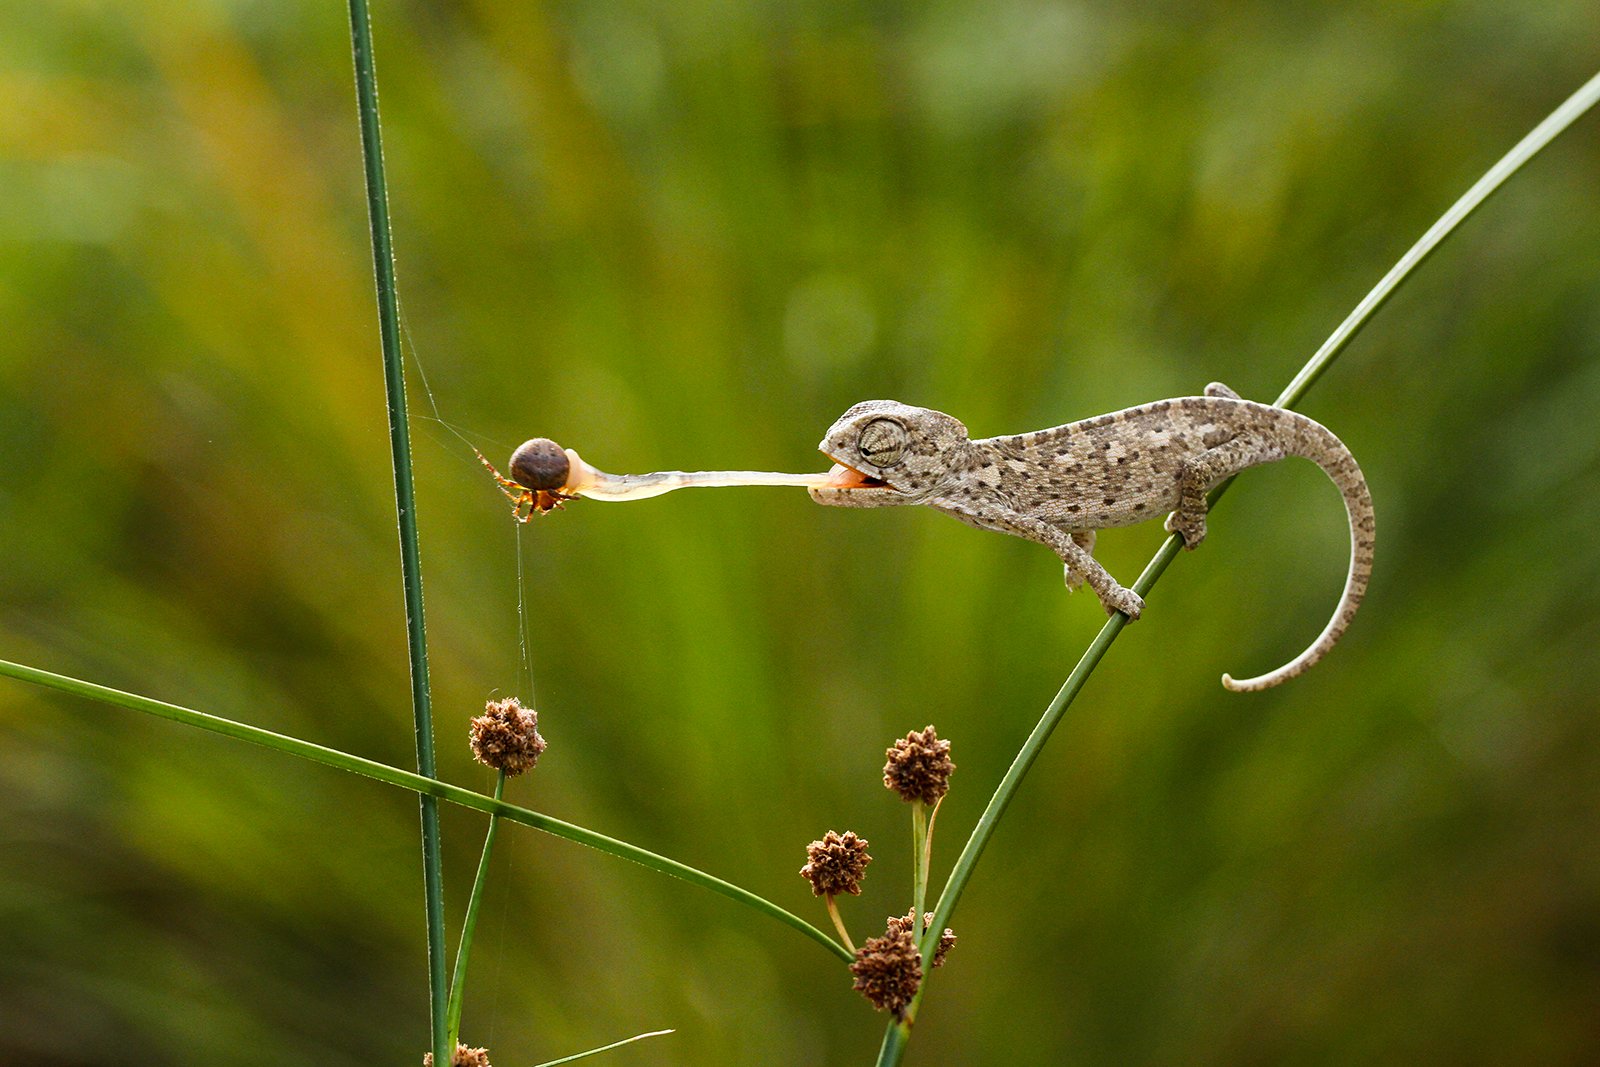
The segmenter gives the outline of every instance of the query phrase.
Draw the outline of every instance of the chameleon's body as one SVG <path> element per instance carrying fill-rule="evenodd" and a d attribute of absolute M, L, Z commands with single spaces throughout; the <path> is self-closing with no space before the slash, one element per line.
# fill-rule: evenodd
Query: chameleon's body
<path fill-rule="evenodd" d="M 1298 675 L 1322 657 L 1341 636 L 1361 602 L 1372 567 L 1374 517 L 1370 494 L 1356 461 L 1335 434 L 1299 413 L 1242 399 L 1224 386 L 1212 384 L 1203 396 L 1164 400 L 1054 428 L 973 441 L 960 421 L 942 413 L 887 400 L 854 405 L 832 426 L 819 447 L 838 464 L 829 483 L 809 490 L 818 503 L 848 508 L 924 504 L 977 527 L 1029 538 L 1051 547 L 1064 561 L 1069 588 L 1087 582 L 1107 609 L 1137 619 L 1144 604 L 1139 596 L 1119 583 L 1092 557 L 1095 530 L 1141 522 L 1170 512 L 1166 525 L 1193 550 L 1206 535 L 1206 492 L 1237 471 L 1294 455 L 1312 459 L 1336 483 L 1346 503 L 1352 542 L 1350 567 L 1342 598 L 1325 630 L 1301 656 L 1267 675 L 1242 681 L 1222 677 L 1231 690 L 1261 690 Z"/>

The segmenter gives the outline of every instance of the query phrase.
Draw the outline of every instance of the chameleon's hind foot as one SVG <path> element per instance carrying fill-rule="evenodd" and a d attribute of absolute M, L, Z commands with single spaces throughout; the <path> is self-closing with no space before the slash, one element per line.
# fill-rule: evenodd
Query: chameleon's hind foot
<path fill-rule="evenodd" d="M 1163 525 L 1167 532 L 1177 534 L 1183 539 L 1185 549 L 1190 550 L 1197 548 L 1207 535 L 1207 525 L 1204 512 L 1197 516 L 1185 515 L 1181 510 L 1170 513 Z"/>
<path fill-rule="evenodd" d="M 1127 588 L 1120 585 L 1115 585 L 1110 589 L 1100 594 L 1101 603 L 1109 616 L 1119 611 L 1131 621 L 1138 621 L 1144 606 L 1144 601 L 1138 594 Z"/>
<path fill-rule="evenodd" d="M 1068 532 L 1073 543 L 1085 553 L 1092 554 L 1096 541 L 1096 530 L 1073 530 Z M 1069 591 L 1076 592 L 1087 580 L 1087 574 L 1070 562 L 1065 562 L 1065 584 Z"/>

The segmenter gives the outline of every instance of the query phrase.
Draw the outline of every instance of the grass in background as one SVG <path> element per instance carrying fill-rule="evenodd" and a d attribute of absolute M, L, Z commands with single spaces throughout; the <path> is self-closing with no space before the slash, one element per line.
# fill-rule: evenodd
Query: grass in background
<path fill-rule="evenodd" d="M 951 11 L 853 36 L 850 25 L 648 25 L 659 80 L 644 85 L 692 135 L 597 105 L 596 45 L 639 30 L 636 15 L 506 13 L 483 6 L 489 64 L 470 24 L 395 29 L 419 69 L 488 70 L 477 112 L 433 144 L 506 145 L 494 132 L 526 123 L 548 161 L 506 155 L 498 188 L 547 190 L 548 200 L 460 197 L 446 152 L 431 183 L 415 168 L 419 332 L 471 410 L 504 410 L 563 440 L 607 439 L 626 467 L 717 465 L 728 454 L 805 458 L 816 418 L 871 390 L 943 405 L 994 432 L 1051 422 L 1219 378 L 1252 390 L 1249 361 L 1332 316 L 1448 183 L 1406 177 L 1486 155 L 1531 119 L 1513 71 L 1544 69 L 1537 32 L 1481 29 L 1464 7 L 1435 17 L 1483 86 L 1458 115 L 1418 140 L 1378 83 L 1342 80 L 1347 69 L 1398 70 L 1409 100 L 1449 99 L 1396 56 L 1401 32 L 1286 36 L 1269 20 L 1256 25 L 1267 61 L 1237 59 L 1205 39 L 1178 65 L 1152 29 L 1108 18 L 1070 32 L 1117 47 L 1075 90 L 1027 67 L 974 104 L 877 112 L 787 110 L 826 71 L 903 84 L 847 57 L 907 50 L 910 85 L 935 86 L 985 16 Z M 1064 1032 L 1034 1030 L 1031 1047 L 1117 1060 L 1168 1047 L 1226 1057 L 1232 1040 L 1364 1049 L 1416 1041 L 1436 1050 L 1492 1024 L 1498 1048 L 1563 1048 L 1550 1011 L 1582 994 L 1561 963 L 1582 881 L 1542 826 L 1581 840 L 1587 737 L 1572 716 L 1594 613 L 1542 561 L 1584 528 L 1582 435 L 1527 449 L 1512 428 L 1582 425 L 1557 415 L 1585 395 L 1585 216 L 1570 157 L 1515 202 L 1470 256 L 1424 285 L 1389 344 L 1449 350 L 1463 383 L 1443 405 L 1397 370 L 1370 371 L 1328 401 L 1365 443 L 1402 504 L 1393 565 L 1416 583 L 1371 644 L 1391 667 L 1352 668 L 1276 715 L 1189 706 L 1240 633 L 1166 629 L 1161 678 L 1107 667 L 1120 692 L 1118 721 L 1085 726 L 1068 782 L 1047 782 L 1024 870 L 1080 872 L 1073 898 L 1052 907 L 964 911 L 1001 942 L 1024 914 L 1029 934 L 1006 975 L 968 972 L 973 1002 L 1062 1004 Z M 256 310 L 214 282 L 263 257 L 277 282 L 341 265 L 301 237 L 316 185 L 283 181 L 320 144 L 277 88 L 291 64 L 270 24 L 204 26 L 98 43 L 161 58 L 111 69 L 150 113 L 187 107 L 146 159 L 200 163 L 195 186 L 234 182 L 218 213 L 257 211 L 258 174 L 297 207 L 263 224 L 122 229 L 82 247 L 50 242 L 0 287 L 24 313 L 7 343 L 6 384 L 33 415 L 3 420 L 13 449 L 7 631 L 35 662 L 68 651 L 81 673 L 282 717 L 281 725 L 363 751 L 386 748 L 396 662 L 368 620 L 395 616 L 366 557 L 384 561 L 379 442 L 357 426 L 376 408 L 336 342 L 351 333 L 322 298 Z M 1040 634 L 1014 633 L 1015 600 L 1044 581 L 1024 555 L 911 521 L 879 532 L 778 502 L 712 504 L 541 532 L 539 628 L 556 654 L 541 704 L 596 709 L 565 721 L 576 765 L 541 787 L 636 837 L 693 850 L 719 795 L 767 795 L 772 805 L 718 823 L 760 870 L 786 871 L 795 834 L 769 845 L 784 809 L 805 827 L 855 793 L 849 765 L 915 707 L 973 708 L 957 734 L 995 775 L 1007 749 L 996 714 L 1050 681 L 1048 651 L 1092 619 L 1039 594 Z M 67 850 L 65 885 L 135 886 L 191 903 L 239 872 L 281 873 L 282 913 L 363 940 L 361 991 L 382 991 L 387 927 L 368 913 L 413 914 L 413 858 L 350 839 L 341 872 L 274 861 L 293 826 L 260 835 L 287 792 L 314 807 L 328 787 L 261 765 L 272 788 L 256 788 L 158 740 L 86 723 L 66 738 L 26 732 L 37 711 L 7 718 L 14 768 L 85 761 L 78 778 L 126 792 L 113 827 L 19 780 L 43 842 L 74 826 L 118 833 L 109 868 Z M 630 930 L 629 960 L 679 960 L 678 987 L 612 983 L 536 930 L 517 978 L 557 1028 L 721 985 L 729 959 L 747 976 L 724 1009 L 766 1020 L 759 1047 L 698 1046 L 702 1059 L 781 1057 L 815 1029 L 807 1008 L 837 977 L 756 954 L 677 897 L 552 857 L 532 889 L 576 931 L 642 895 L 660 926 Z M 434 454 L 439 571 L 449 674 L 475 681 L 505 670 L 504 582 L 505 540 L 473 539 L 475 476 Z M 236 913 L 248 929 L 275 928 L 273 905 L 241 896 L 190 949 L 141 902 L 112 888 L 117 933 L 146 972 L 155 947 L 209 961 Z M 1253 110 L 1258 153 L 1183 133 L 1206 100 Z M 1220 556 L 1170 594 L 1216 614 L 1252 580 Z M 1259 571 L 1293 575 L 1294 518 L 1253 514 L 1245 492 L 1239 528 L 1261 528 Z M 285 1038 L 223 1005 L 216 1025 L 181 1041 L 223 1040 L 223 1063 Z M 83 955 L 65 930 L 26 958 L 60 960 L 48 974 L 102 973 L 128 954 Z M 831 670 L 867 620 L 891 645 L 843 688 Z M 1314 575 L 1268 592 L 1308 619 L 1323 605 Z M 254 933 L 234 952 L 350 965 Z M 1307 127 L 1267 89 L 1299 69 Z M 840 768 L 788 765 L 785 754 L 820 737 Z M 977 654 L 909 677 L 955 634 Z M 163 803 L 139 788 L 148 759 L 180 790 Z M 328 353 L 300 362 L 252 355 L 272 341 Z M 1305 281 L 1262 268 L 1305 243 Z M 87 1001 L 122 1031 L 132 1012 L 105 993 Z M 350 1005 L 295 1008 L 310 1034 Z M 1408 1003 L 1405 1023 L 1362 991 L 1381 986 Z M 1571 502 L 1554 513 L 1517 493 L 1538 485 Z M 1499 949 L 1503 924 L 1531 931 L 1525 952 Z M 655 423 L 658 399 L 706 418 Z M 1510 303 L 1496 285 L 1510 276 L 1540 295 Z M 948 1048 L 994 1047 L 980 1022 Z M 1226 180 L 1255 161 L 1279 184 Z M 1519 653 L 1502 647 L 1507 632 L 1544 635 Z M 464 270 L 474 261 L 542 265 L 534 270 Z M 980 34 L 1003 60 L 1020 37 Z M 359 284 L 325 288 L 359 310 Z M 883 147 L 884 130 L 913 142 L 907 155 Z M 1308 181 L 1335 154 L 1347 172 Z M 260 63 L 262 79 L 215 74 Z M 818 315 L 832 344 L 804 339 Z M 309 489 L 276 493 L 281 470 Z M 292 973 L 266 960 L 240 974 Z M 26 144 L 26 109 L 6 143 Z M 58 97 L 93 119 L 96 101 Z M 314 880 L 318 907 L 292 902 Z M 1317 254 L 1316 234 L 1350 234 Z M 1250 936 L 1208 940 L 1217 923 Z M 92 441 L 72 418 L 95 412 Z M 999 175 L 987 160 L 1031 161 Z M 1397 938 L 1433 949 L 1395 955 Z"/>

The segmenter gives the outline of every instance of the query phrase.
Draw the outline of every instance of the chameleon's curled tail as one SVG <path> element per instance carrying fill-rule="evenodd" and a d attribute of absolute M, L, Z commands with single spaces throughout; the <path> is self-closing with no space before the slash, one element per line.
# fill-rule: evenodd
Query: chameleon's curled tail
<path fill-rule="evenodd" d="M 1288 663 L 1262 676 L 1237 681 L 1227 674 L 1222 675 L 1222 685 L 1233 692 L 1256 691 L 1270 688 L 1298 675 L 1320 660 L 1343 635 L 1363 599 L 1372 569 L 1375 521 L 1371 495 L 1359 466 L 1345 445 L 1329 430 L 1307 417 L 1279 409 L 1286 418 L 1289 444 L 1284 452 L 1313 460 L 1331 478 L 1343 496 L 1350 527 L 1351 555 L 1347 578 L 1339 603 L 1323 631 L 1305 651 Z"/>

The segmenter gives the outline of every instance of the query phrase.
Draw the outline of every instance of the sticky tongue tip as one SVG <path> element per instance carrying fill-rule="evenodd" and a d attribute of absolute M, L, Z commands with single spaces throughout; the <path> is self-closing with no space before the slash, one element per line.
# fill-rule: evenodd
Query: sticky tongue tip
<path fill-rule="evenodd" d="M 600 480 L 599 472 L 580 457 L 575 450 L 569 448 L 564 451 L 570 466 L 566 484 L 563 488 L 569 492 L 578 493 L 597 484 Z"/>
<path fill-rule="evenodd" d="M 856 469 L 840 463 L 835 463 L 827 474 L 826 481 L 822 483 L 823 487 L 830 488 L 850 489 L 868 487 L 874 484 L 874 480 Z"/>

